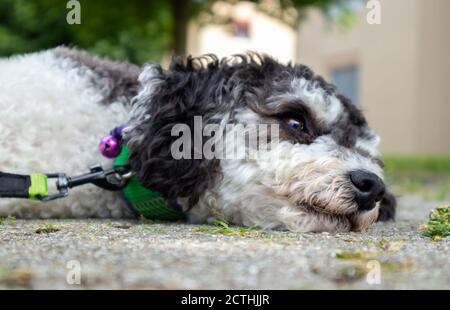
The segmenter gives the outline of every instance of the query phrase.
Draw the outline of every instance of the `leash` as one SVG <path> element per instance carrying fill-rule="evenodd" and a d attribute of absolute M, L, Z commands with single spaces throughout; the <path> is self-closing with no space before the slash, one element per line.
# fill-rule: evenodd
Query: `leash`
<path fill-rule="evenodd" d="M 113 159 L 113 168 L 105 170 L 99 165 L 91 166 L 88 173 L 70 177 L 63 173 L 53 173 L 49 174 L 37 173 L 26 175 L 8 173 L 0 172 L 0 198 L 19 198 L 36 200 L 46 202 L 67 197 L 69 194 L 69 189 L 87 184 L 92 184 L 105 190 L 111 191 L 120 192 L 125 204 L 131 211 L 137 215 L 141 215 L 146 218 L 152 220 L 174 221 L 184 219 L 184 215 L 181 207 L 176 200 L 171 200 L 167 201 L 161 194 L 144 187 L 133 174 L 127 164 L 129 155 L 127 148 L 122 145 L 122 135 L 123 125 L 113 129 L 108 136 L 104 137 L 100 142 L 99 149 L 103 156 Z M 48 183 L 50 179 L 55 179 L 56 193 L 49 193 Z"/>
<path fill-rule="evenodd" d="M 69 196 L 69 189 L 87 184 L 92 184 L 103 189 L 111 191 L 119 191 L 125 188 L 131 175 L 130 170 L 126 167 L 122 166 L 111 169 L 105 170 L 99 165 L 95 165 L 90 168 L 90 172 L 78 176 L 70 177 L 63 173 L 55 173 L 49 174 L 35 173 L 28 175 L 15 174 L 0 172 L 0 198 L 23 198 L 43 201 L 45 202 L 63 198 Z M 48 183 L 48 179 L 56 179 L 55 185 L 58 193 L 49 194 Z"/>

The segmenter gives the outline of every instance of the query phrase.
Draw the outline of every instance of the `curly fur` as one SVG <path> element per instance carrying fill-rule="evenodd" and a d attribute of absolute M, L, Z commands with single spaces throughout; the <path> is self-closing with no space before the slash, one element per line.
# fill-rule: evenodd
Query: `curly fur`
<path fill-rule="evenodd" d="M 370 171 L 382 178 L 379 155 L 376 148 L 379 139 L 367 125 L 362 113 L 346 98 L 336 93 L 336 89 L 303 65 L 282 65 L 269 57 L 256 54 L 247 54 L 219 60 L 211 55 L 185 60 L 175 59 L 166 72 L 158 64 L 149 64 L 143 70 L 140 80 L 144 87 L 135 99 L 135 110 L 125 131 L 125 137 L 131 152 L 130 163 L 141 182 L 150 188 L 157 189 L 169 198 L 181 200 L 192 222 L 211 221 L 219 216 L 236 224 L 249 225 L 257 224 L 267 228 L 282 228 L 297 231 L 309 231 L 363 229 L 377 219 L 379 207 L 367 212 L 359 212 L 348 177 L 350 171 L 359 169 Z M 285 113 L 301 113 L 310 117 L 309 124 L 312 129 L 309 136 L 297 136 L 286 129 L 282 132 L 283 142 L 256 161 L 189 159 L 174 160 L 170 152 L 172 144 L 176 138 L 171 136 L 171 128 L 177 124 L 187 124 L 193 132 L 193 116 L 201 115 L 205 124 L 252 124 L 278 122 Z"/>
<path fill-rule="evenodd" d="M 68 49 L 57 49 L 0 60 L 0 171 L 28 174 L 32 172 L 65 172 L 72 175 L 86 172 L 89 165 L 100 163 L 106 165 L 110 164 L 97 151 L 98 141 L 112 128 L 126 121 L 129 110 L 128 106 L 130 98 L 112 95 L 124 87 L 121 80 L 105 79 L 112 74 L 127 76 L 132 72 L 136 73 L 134 66 L 123 64 L 112 68 L 105 62 L 97 63 L 97 71 L 93 70 L 78 58 L 63 56 L 61 52 Z M 69 198 L 44 204 L 39 202 L 26 200 L 0 199 L 0 216 L 14 215 L 18 217 L 35 218 L 66 217 L 122 217 L 131 215 L 114 193 L 106 192 L 93 186 L 73 189 Z M 90 63 L 99 62 L 99 58 L 90 56 Z M 72 54 L 77 54 L 77 50 L 70 50 Z"/>
<path fill-rule="evenodd" d="M 95 143 L 101 135 L 127 118 L 124 139 L 130 151 L 129 163 L 139 180 L 146 186 L 181 204 L 191 222 L 207 222 L 219 218 L 241 225 L 259 225 L 267 229 L 288 229 L 294 231 L 344 231 L 365 229 L 378 218 L 388 220 L 394 217 L 395 199 L 389 194 L 370 211 L 359 211 L 349 177 L 351 171 L 364 170 L 383 178 L 377 146 L 379 139 L 369 127 L 361 112 L 348 99 L 338 94 L 335 88 L 303 65 L 283 65 L 271 58 L 253 53 L 221 59 L 209 54 L 200 58 L 174 59 L 166 71 L 156 64 L 145 64 L 137 78 L 136 67 L 91 57 L 86 53 L 69 49 L 57 49 L 0 62 L 1 81 L 10 79 L 15 86 L 1 89 L 0 107 L 12 121 L 6 125 L 9 130 L 0 137 L 3 148 L 0 157 L 0 168 L 5 171 L 18 170 L 58 171 L 83 172 L 86 164 L 101 160 L 95 153 Z M 257 125 L 262 124 L 278 124 L 280 128 L 280 142 L 254 159 L 204 159 L 194 147 L 190 150 L 193 159 L 173 159 L 170 147 L 177 138 L 170 135 L 174 125 L 185 124 L 197 135 L 201 135 L 193 125 L 195 116 L 202 116 L 204 126 L 217 123 L 224 132 L 227 124 Z M 123 216 L 128 214 L 110 195 L 91 188 L 85 188 L 59 204 L 58 212 L 51 206 L 13 209 L 12 204 L 0 200 L 0 213 L 14 213 L 25 216 Z M 292 115 L 304 118 L 308 132 L 295 132 L 283 121 Z M 33 128 L 34 136 L 39 133 L 41 145 L 26 131 L 39 121 L 39 131 Z M 52 161 L 33 161 L 37 152 L 46 152 L 45 158 Z M 37 104 L 46 111 L 43 115 L 32 110 Z M 248 153 L 249 148 L 246 144 L 235 146 Z M 17 86 L 24 75 L 29 82 Z M 60 115 L 59 119 L 52 118 L 51 112 Z M 31 101 L 25 90 L 36 98 Z M 10 141 L 19 141 L 19 148 Z M 72 137 L 71 143 L 67 143 L 67 137 Z M 29 117 L 37 119 L 30 123 Z M 77 153 L 76 158 L 67 159 Z"/>

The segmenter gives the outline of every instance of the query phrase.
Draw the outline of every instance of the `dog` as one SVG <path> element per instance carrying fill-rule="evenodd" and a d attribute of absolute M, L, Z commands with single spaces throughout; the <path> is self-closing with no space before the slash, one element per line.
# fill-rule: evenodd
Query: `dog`
<path fill-rule="evenodd" d="M 225 220 L 232 224 L 298 232 L 343 232 L 364 230 L 377 220 L 393 220 L 395 215 L 395 198 L 385 187 L 383 180 L 383 163 L 377 148 L 380 139 L 369 126 L 361 111 L 331 85 L 304 65 L 282 64 L 268 56 L 250 53 L 219 59 L 212 55 L 183 59 L 174 57 L 167 71 L 155 63 L 148 63 L 141 68 L 132 64 L 104 59 L 75 48 L 59 47 L 53 49 L 0 60 L 0 146 L 0 171 L 21 173 L 64 171 L 70 175 L 84 172 L 89 164 L 111 165 L 111 160 L 102 157 L 97 150 L 98 142 L 109 130 L 120 124 L 124 125 L 123 140 L 130 153 L 128 164 L 135 175 L 145 187 L 160 192 L 165 198 L 176 200 L 191 223 L 210 223 L 216 219 Z M 171 151 L 174 142 L 173 127 L 181 123 L 194 131 L 193 119 L 202 116 L 203 125 L 216 124 L 223 128 L 228 124 L 254 125 L 277 124 L 279 140 L 253 159 L 200 158 L 175 159 Z M 133 216 L 116 194 L 90 186 L 74 189 L 66 199 L 44 203 L 26 200 L 0 199 L 0 216 L 13 215 L 24 218 L 72 218 L 99 217 L 127 218 Z M 249 145 L 238 145 L 247 152 Z"/>

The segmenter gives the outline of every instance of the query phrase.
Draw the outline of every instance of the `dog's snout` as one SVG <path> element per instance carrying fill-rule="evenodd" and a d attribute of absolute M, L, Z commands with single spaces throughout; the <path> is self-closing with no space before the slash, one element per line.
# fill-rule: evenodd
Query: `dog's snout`
<path fill-rule="evenodd" d="M 350 173 L 350 179 L 352 184 L 354 188 L 355 200 L 357 202 L 359 210 L 370 210 L 374 208 L 376 203 L 382 199 L 385 192 L 385 187 L 384 183 L 378 176 L 373 173 L 363 170 L 358 170 Z"/>

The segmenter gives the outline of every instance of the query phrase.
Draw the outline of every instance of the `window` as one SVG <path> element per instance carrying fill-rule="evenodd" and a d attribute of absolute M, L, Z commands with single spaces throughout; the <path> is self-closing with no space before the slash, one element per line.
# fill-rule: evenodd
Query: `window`
<path fill-rule="evenodd" d="M 359 68 L 355 65 L 350 65 L 352 66 L 341 67 L 333 69 L 331 75 L 332 79 L 332 83 L 336 85 L 338 92 L 344 95 L 350 99 L 355 105 L 359 105 Z"/>
<path fill-rule="evenodd" d="M 250 23 L 247 21 L 243 20 L 239 20 L 235 19 L 233 22 L 233 24 L 234 36 L 238 38 L 250 38 L 250 31 L 249 33 Z"/>

